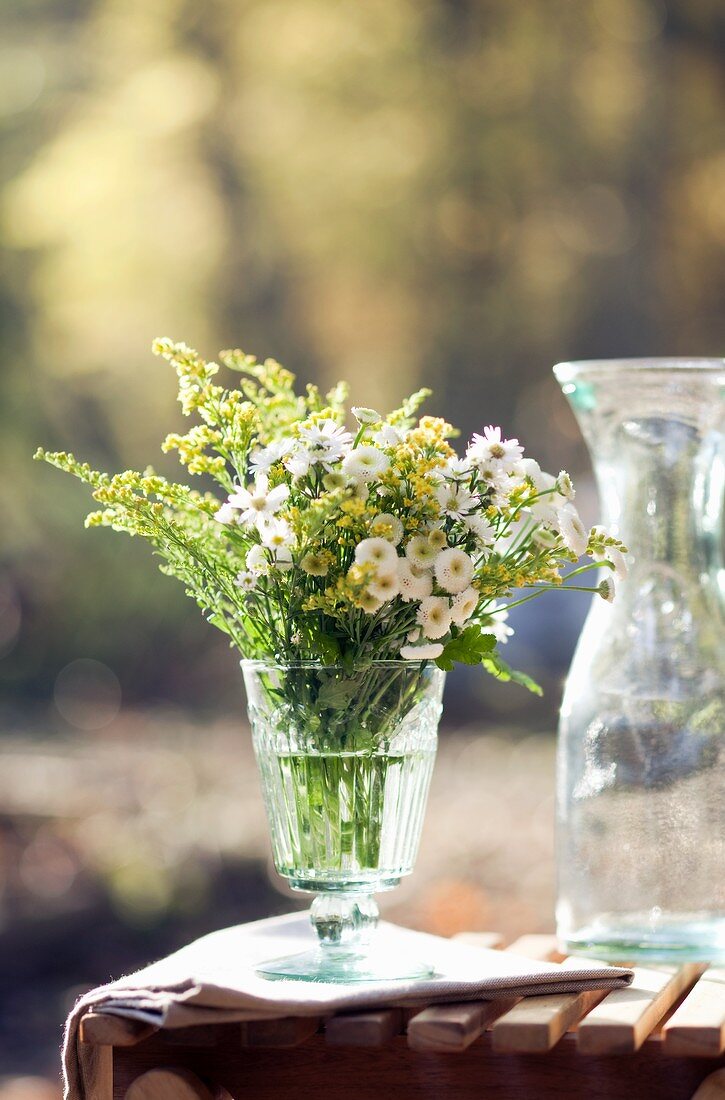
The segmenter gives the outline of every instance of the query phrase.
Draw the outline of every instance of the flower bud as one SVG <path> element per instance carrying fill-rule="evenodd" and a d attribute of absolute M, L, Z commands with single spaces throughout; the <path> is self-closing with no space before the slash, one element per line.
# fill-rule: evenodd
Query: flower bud
<path fill-rule="evenodd" d="M 355 406 L 351 406 L 351 412 L 360 425 L 370 425 L 379 423 L 382 419 L 381 415 L 373 409 L 367 407 Z"/>

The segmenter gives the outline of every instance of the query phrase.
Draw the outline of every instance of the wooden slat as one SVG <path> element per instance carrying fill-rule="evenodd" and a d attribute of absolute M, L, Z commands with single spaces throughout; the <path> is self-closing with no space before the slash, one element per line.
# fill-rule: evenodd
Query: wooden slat
<path fill-rule="evenodd" d="M 483 1002 L 467 1002 L 455 1004 L 433 1006 L 416 1015 L 408 1024 L 407 1034 L 409 1047 L 415 1050 L 456 1053 L 464 1050 L 482 1034 L 493 1020 L 512 1005 L 512 999 Z"/>
<path fill-rule="evenodd" d="M 317 1017 L 285 1017 L 280 1019 L 251 1021 L 240 1024 L 241 1045 L 250 1048 L 291 1048 L 299 1045 L 316 1033 L 322 1021 Z"/>
<path fill-rule="evenodd" d="M 539 1053 L 548 1051 L 606 995 L 604 990 L 591 990 L 578 993 L 550 994 L 526 998 L 497 1020 L 493 1025 L 492 1040 L 493 1049 L 500 1052 Z M 563 960 L 562 966 L 566 969 L 605 968 L 606 964 L 571 956 Z"/>
<path fill-rule="evenodd" d="M 493 1024 L 492 1041 L 493 1049 L 499 1052 L 542 1053 L 549 1051 L 569 1029 L 579 1022 L 604 996 L 603 991 L 584 991 L 578 994 L 557 994 L 529 997 L 521 1001 Z"/>
<path fill-rule="evenodd" d="M 132 1046 L 153 1034 L 158 1030 L 154 1025 L 141 1021 L 99 1012 L 88 1012 L 80 1020 L 79 1038 L 82 1043 L 95 1045 L 122 1046 Z"/>
<path fill-rule="evenodd" d="M 454 941 L 472 946 L 488 949 L 501 949 L 505 943 L 505 938 L 501 933 L 495 932 L 462 932 L 451 937 Z"/>
<path fill-rule="evenodd" d="M 508 951 L 534 960 L 545 961 L 554 959 L 558 953 L 556 936 L 552 934 L 538 933 L 522 935 L 507 947 Z"/>
<path fill-rule="evenodd" d="M 393 1008 L 374 1011 L 336 1015 L 328 1020 L 325 1027 L 326 1043 L 335 1046 L 380 1047 L 400 1033 L 403 1026 L 404 1018 L 402 1009 Z"/>
<path fill-rule="evenodd" d="M 708 968 L 662 1028 L 665 1053 L 676 1056 L 693 1056 L 716 1057 L 725 1051 L 725 968 Z"/>
<path fill-rule="evenodd" d="M 467 1002 L 444 1005 L 436 1005 L 414 1014 L 409 1020 L 407 1028 L 408 1044 L 412 1049 L 442 1052 L 454 1052 L 464 1050 L 481 1035 L 493 1019 L 514 1002 L 508 1001 Z M 500 932 L 462 932 L 452 937 L 456 942 L 491 950 L 499 950 L 506 941 Z"/>
<path fill-rule="evenodd" d="M 678 967 L 668 966 L 634 967 L 634 981 L 629 987 L 611 992 L 589 1014 L 581 1023 L 577 1032 L 579 1049 L 585 1054 L 631 1053 L 638 1049 L 665 1013 L 704 969 L 703 965 L 692 963 Z"/>
<path fill-rule="evenodd" d="M 523 1007 L 525 1002 L 516 997 L 485 1002 L 478 1002 L 433 1006 L 417 1015 L 408 1025 L 408 1045 L 416 1050 L 445 1051 L 454 1052 L 464 1050 L 492 1025 L 495 1029 L 499 1018 L 516 1010 L 514 1006 Z M 531 934 L 520 937 L 506 949 L 534 960 L 548 959 L 556 953 L 556 937 L 549 934 Z M 465 934 L 466 942 L 472 942 L 469 938 L 472 934 Z M 488 938 L 493 934 L 477 934 Z"/>

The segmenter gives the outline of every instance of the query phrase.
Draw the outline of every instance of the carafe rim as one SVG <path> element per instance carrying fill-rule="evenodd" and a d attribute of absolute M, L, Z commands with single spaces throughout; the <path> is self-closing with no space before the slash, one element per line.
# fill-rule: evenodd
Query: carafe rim
<path fill-rule="evenodd" d="M 607 374 L 616 374 L 622 372 L 679 372 L 711 374 L 725 372 L 725 358 L 709 357 L 660 357 L 596 359 L 558 362 L 552 369 L 559 383 L 565 383 L 588 373 Z"/>

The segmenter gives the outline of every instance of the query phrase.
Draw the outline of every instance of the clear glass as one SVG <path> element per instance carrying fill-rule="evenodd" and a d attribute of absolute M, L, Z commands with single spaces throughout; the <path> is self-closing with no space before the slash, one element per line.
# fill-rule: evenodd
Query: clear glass
<path fill-rule="evenodd" d="M 724 427 L 725 360 L 652 360 L 564 363 L 554 369 L 591 450 L 599 488 L 604 523 L 630 547 L 629 576 L 619 584 L 613 605 L 595 597 L 568 676 L 561 714 L 558 757 L 558 935 L 568 951 L 608 958 L 725 959 L 725 579 L 722 554 L 722 509 L 725 480 Z"/>
<path fill-rule="evenodd" d="M 310 916 L 318 937 L 318 948 L 300 955 L 270 962 L 260 969 L 266 976 L 329 981 L 370 980 L 431 974 L 426 961 L 383 957 L 371 938 L 379 917 L 372 893 L 391 888 L 412 871 L 417 852 L 436 749 L 444 675 L 434 664 L 407 661 L 373 662 L 364 667 L 322 666 L 311 663 L 282 664 L 242 661 L 254 747 L 260 773 L 276 868 L 295 890 L 317 893 Z"/>

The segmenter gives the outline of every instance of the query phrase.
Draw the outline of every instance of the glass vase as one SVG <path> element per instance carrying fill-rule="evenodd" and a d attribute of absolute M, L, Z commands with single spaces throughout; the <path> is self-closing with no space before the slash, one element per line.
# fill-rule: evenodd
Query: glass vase
<path fill-rule="evenodd" d="M 255 754 L 259 768 L 276 869 L 295 890 L 317 894 L 311 908 L 311 922 L 317 934 L 317 946 L 309 951 L 267 963 L 258 969 L 267 977 L 340 982 L 426 976 L 433 972 L 426 960 L 389 956 L 374 944 L 378 913 L 373 893 L 391 888 L 412 871 L 417 852 L 436 749 L 444 675 L 434 664 L 406 661 L 374 662 L 363 667 L 323 666 L 312 663 L 280 664 L 242 661 Z"/>
<path fill-rule="evenodd" d="M 558 934 L 567 951 L 605 958 L 719 960 L 725 959 L 725 584 L 722 554 L 722 511 L 725 474 L 723 443 L 725 360 L 652 360 L 564 363 L 554 369 L 591 449 L 605 524 L 629 546 L 629 572 L 611 605 L 595 597 L 573 660 L 562 704 L 558 751 Z"/>

